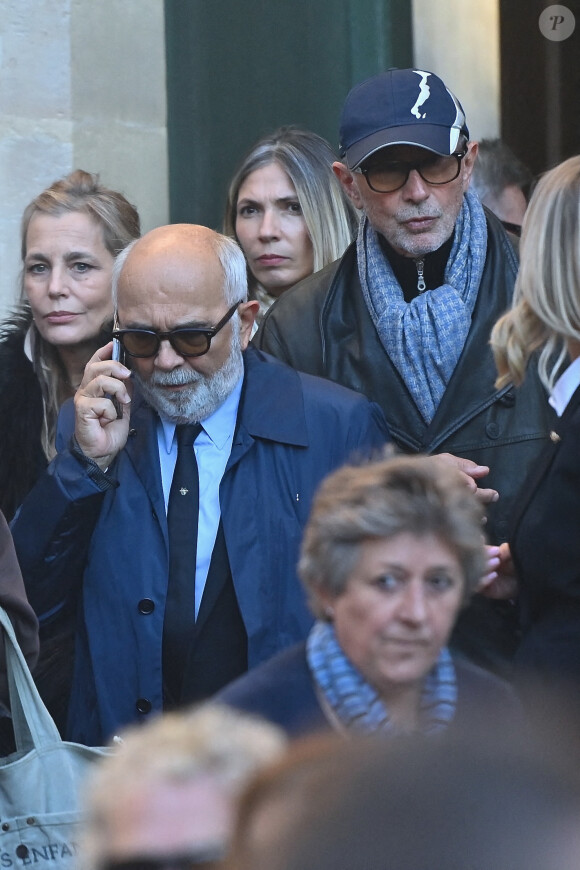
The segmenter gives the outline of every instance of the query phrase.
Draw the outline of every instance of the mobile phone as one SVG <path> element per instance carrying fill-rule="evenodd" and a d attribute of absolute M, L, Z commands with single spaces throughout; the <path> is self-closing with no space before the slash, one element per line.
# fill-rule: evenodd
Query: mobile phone
<path fill-rule="evenodd" d="M 119 361 L 123 364 L 125 364 L 125 357 L 123 349 L 121 343 L 118 338 L 113 338 L 113 343 L 112 360 Z"/>
<path fill-rule="evenodd" d="M 120 363 L 125 364 L 125 355 L 121 343 L 118 339 L 113 338 L 112 360 L 122 362 Z M 123 414 L 122 406 L 114 396 L 107 394 L 107 396 L 112 402 L 116 411 L 118 420 L 122 418 Z M 115 317 L 113 327 L 114 329 L 118 329 L 118 323 L 116 315 Z"/>

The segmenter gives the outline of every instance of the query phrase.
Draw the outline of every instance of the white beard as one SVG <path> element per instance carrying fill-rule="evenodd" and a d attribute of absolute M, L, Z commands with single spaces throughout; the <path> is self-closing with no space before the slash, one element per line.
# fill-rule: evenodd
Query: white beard
<path fill-rule="evenodd" d="M 243 360 L 238 329 L 235 323 L 232 333 L 230 352 L 220 369 L 209 375 L 204 375 L 189 368 L 182 368 L 169 372 L 154 372 L 146 381 L 135 371 L 134 376 L 145 398 L 158 413 L 175 424 L 184 424 L 201 422 L 218 409 L 232 392 L 243 373 Z M 163 386 L 189 384 L 173 393 L 159 387 Z"/>

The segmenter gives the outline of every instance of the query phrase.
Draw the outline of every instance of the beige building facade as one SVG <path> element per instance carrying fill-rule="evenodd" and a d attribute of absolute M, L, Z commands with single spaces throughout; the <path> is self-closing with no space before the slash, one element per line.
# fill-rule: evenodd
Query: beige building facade
<path fill-rule="evenodd" d="M 102 182 L 123 192 L 139 209 L 145 231 L 168 220 L 164 28 L 163 0 L 0 0 L 0 274 L 0 310 L 4 312 L 17 300 L 20 265 L 19 221 L 25 205 L 51 182 L 78 167 L 100 174 Z"/>
<path fill-rule="evenodd" d="M 17 301 L 20 266 L 19 220 L 26 204 L 51 182 L 78 167 L 99 173 L 104 183 L 123 192 L 139 209 L 144 231 L 169 221 L 164 13 L 164 0 L 0 0 L 0 316 Z M 453 0 L 412 0 L 415 64 L 439 73 L 463 101 L 473 137 L 498 135 L 499 124 L 498 0 L 481 0 L 476 4 Z M 224 39 L 235 37 L 224 24 Z"/>

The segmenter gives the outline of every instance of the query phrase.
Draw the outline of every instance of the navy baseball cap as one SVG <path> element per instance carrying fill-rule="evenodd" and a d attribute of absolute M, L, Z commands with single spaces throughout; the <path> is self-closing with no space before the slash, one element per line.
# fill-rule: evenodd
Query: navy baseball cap
<path fill-rule="evenodd" d="M 442 155 L 454 154 L 461 134 L 469 136 L 464 112 L 458 100 L 439 77 L 432 72 L 416 69 L 392 69 L 361 82 L 349 92 L 342 111 L 340 126 L 340 154 L 350 169 L 355 169 L 374 152 L 389 145 L 402 144 L 415 145 Z"/>

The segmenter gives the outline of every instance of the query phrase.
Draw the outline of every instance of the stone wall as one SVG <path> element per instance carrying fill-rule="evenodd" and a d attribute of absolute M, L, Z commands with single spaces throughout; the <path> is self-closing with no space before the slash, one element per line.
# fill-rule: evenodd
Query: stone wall
<path fill-rule="evenodd" d="M 460 100 L 465 111 L 471 138 L 498 137 L 500 128 L 499 0 L 480 0 L 476 3 L 463 0 L 412 0 L 413 16 L 414 60 L 415 66 L 436 72 Z"/>
<path fill-rule="evenodd" d="M 164 24 L 163 0 L 0 0 L 0 279 L 0 312 L 4 312 L 16 299 L 20 262 L 19 221 L 24 206 L 52 181 L 77 167 L 99 173 L 104 183 L 123 192 L 139 208 L 144 231 L 168 221 Z"/>

